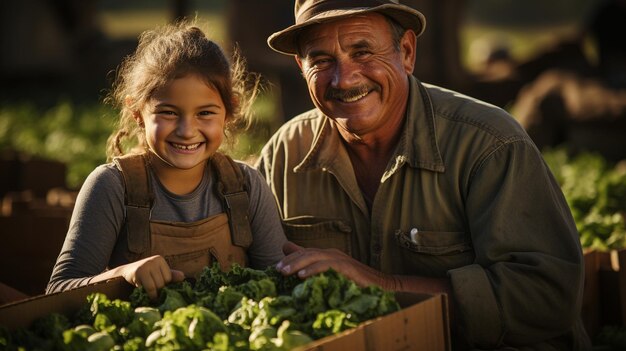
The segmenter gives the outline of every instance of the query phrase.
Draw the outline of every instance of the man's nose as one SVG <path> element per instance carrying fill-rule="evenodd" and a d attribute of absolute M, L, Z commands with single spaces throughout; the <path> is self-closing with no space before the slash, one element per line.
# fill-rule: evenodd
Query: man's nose
<path fill-rule="evenodd" d="M 339 89 L 347 89 L 356 85 L 359 81 L 359 65 L 351 60 L 347 59 L 340 59 L 342 60 L 337 60 L 334 69 L 332 81 L 332 87 Z"/>

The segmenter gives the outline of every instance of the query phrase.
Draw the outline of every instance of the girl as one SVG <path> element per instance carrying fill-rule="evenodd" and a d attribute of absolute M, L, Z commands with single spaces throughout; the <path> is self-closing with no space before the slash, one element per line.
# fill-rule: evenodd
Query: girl
<path fill-rule="evenodd" d="M 281 248 L 286 241 L 273 197 L 262 177 L 251 167 L 231 159 L 217 151 L 226 135 L 247 115 L 258 86 L 248 92 L 244 88 L 246 78 L 241 60 L 235 54 L 232 67 L 218 45 L 207 38 L 199 28 L 185 22 L 142 33 L 136 52 L 122 63 L 109 100 L 120 109 L 120 127 L 109 140 L 107 155 L 112 162 L 97 167 L 89 176 L 80 190 L 63 247 L 55 265 L 46 292 L 51 293 L 120 276 L 135 286 L 143 286 L 151 298 L 156 298 L 158 289 L 168 283 L 196 275 L 207 265 L 215 261 L 225 270 L 234 262 L 262 269 L 279 261 L 283 256 Z M 137 145 L 141 151 L 124 155 L 124 147 Z"/>

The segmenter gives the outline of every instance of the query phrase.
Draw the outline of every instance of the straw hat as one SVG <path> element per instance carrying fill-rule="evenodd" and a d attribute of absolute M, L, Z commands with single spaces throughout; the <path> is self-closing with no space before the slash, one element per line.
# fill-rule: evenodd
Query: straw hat
<path fill-rule="evenodd" d="M 419 37 L 425 29 L 426 21 L 422 13 L 406 5 L 399 4 L 398 0 L 296 0 L 294 10 L 295 20 L 295 24 L 270 36 L 267 41 L 270 48 L 280 53 L 292 55 L 296 54 L 298 32 L 311 25 L 355 15 L 366 13 L 376 12 L 387 16 L 393 19 L 403 27 L 414 31 Z"/>

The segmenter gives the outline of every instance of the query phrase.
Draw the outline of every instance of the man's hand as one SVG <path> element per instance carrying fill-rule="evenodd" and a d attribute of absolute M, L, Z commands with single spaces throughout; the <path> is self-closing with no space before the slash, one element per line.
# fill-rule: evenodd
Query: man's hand
<path fill-rule="evenodd" d="M 325 271 L 331 268 L 347 277 L 362 287 L 377 285 L 388 291 L 404 291 L 417 293 L 440 294 L 447 294 L 450 302 L 448 311 L 452 322 L 455 318 L 455 301 L 450 280 L 446 278 L 432 278 L 428 277 L 384 274 L 356 260 L 344 253 L 336 249 L 303 248 L 289 241 L 284 244 L 283 251 L 286 256 L 277 264 L 276 268 L 285 275 L 297 274 L 302 279 Z"/>
<path fill-rule="evenodd" d="M 331 268 L 357 283 L 359 286 L 364 287 L 371 285 L 377 285 L 388 290 L 395 290 L 395 280 L 393 276 L 384 274 L 354 259 L 348 255 L 336 249 L 304 248 L 288 241 L 283 245 L 283 251 L 286 256 L 277 264 L 276 268 L 285 275 L 296 274 L 303 279 L 316 274 L 324 272 Z"/>

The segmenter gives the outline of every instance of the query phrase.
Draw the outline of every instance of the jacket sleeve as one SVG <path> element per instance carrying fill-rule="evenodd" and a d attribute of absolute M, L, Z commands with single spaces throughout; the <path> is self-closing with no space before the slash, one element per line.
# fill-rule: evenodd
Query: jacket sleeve
<path fill-rule="evenodd" d="M 583 265 L 579 237 L 568 206 L 559 187 L 535 146 L 527 138 L 504 143 L 483 157 L 476 165 L 466 189 L 466 211 L 476 256 L 474 264 L 449 271 L 458 309 L 462 331 L 471 345 L 481 347 L 526 345 L 566 334 L 579 316 L 582 297 Z"/>

